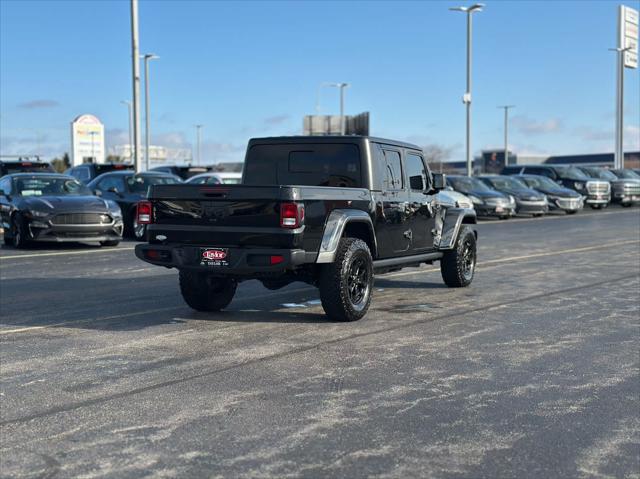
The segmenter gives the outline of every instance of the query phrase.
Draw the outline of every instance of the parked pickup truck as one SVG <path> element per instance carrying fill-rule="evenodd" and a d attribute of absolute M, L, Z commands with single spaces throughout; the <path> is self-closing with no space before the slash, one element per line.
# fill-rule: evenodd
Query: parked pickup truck
<path fill-rule="evenodd" d="M 364 317 L 370 305 L 374 274 L 440 261 L 442 277 L 449 287 L 464 287 L 472 282 L 476 261 L 475 210 L 437 199 L 435 194 L 445 186 L 444 175 L 431 173 L 418 146 L 400 142 L 361 136 L 329 136 L 325 137 L 280 137 L 249 140 L 241 185 L 153 185 L 147 200 L 138 203 L 137 222 L 147 225 L 147 243 L 137 245 L 135 251 L 138 258 L 151 264 L 178 269 L 181 294 L 189 306 L 200 311 L 219 311 L 232 301 L 238 282 L 258 278 L 268 289 L 278 289 L 296 281 L 318 286 L 323 309 L 332 320 L 351 321 Z"/>

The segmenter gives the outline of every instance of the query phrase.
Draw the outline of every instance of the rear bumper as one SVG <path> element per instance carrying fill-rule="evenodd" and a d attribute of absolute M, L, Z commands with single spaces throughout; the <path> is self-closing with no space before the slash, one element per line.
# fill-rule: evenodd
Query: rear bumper
<path fill-rule="evenodd" d="M 227 256 L 224 260 L 229 264 L 224 266 L 208 266 L 201 262 L 202 252 L 207 247 L 199 245 L 172 245 L 140 244 L 135 247 L 135 253 L 138 258 L 150 264 L 172 268 L 205 271 L 216 276 L 239 276 L 247 278 L 275 277 L 306 263 L 312 262 L 316 259 L 311 257 L 304 250 L 296 249 L 246 248 L 226 248 Z M 276 264 L 269 264 L 272 257 L 281 257 L 281 261 Z"/>

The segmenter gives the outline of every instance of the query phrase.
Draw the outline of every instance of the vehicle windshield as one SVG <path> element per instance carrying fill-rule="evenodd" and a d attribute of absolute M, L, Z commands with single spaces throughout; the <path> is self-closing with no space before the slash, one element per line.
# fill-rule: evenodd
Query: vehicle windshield
<path fill-rule="evenodd" d="M 560 173 L 563 178 L 579 180 L 587 180 L 591 178 L 583 172 L 583 171 L 576 167 L 572 166 L 567 166 L 565 167 L 557 167 L 558 172 Z"/>
<path fill-rule="evenodd" d="M 51 196 L 74 195 L 91 195 L 90 189 L 74 179 L 47 177 L 35 177 L 31 178 L 20 178 L 16 179 L 16 189 L 19 195 L 24 196 Z"/>
<path fill-rule="evenodd" d="M 449 179 L 455 190 L 465 193 L 470 193 L 474 191 L 490 192 L 494 191 L 484 183 L 476 178 L 466 177 L 457 177 L 453 178 L 449 178 Z"/>
<path fill-rule="evenodd" d="M 240 184 L 241 182 L 241 178 L 235 177 L 237 178 L 230 177 L 232 178 L 222 178 L 222 182 L 225 184 Z"/>
<path fill-rule="evenodd" d="M 614 180 L 619 179 L 613 173 L 607 170 L 595 168 L 589 168 L 584 170 L 591 176 L 595 178 L 606 180 Z"/>
<path fill-rule="evenodd" d="M 530 187 L 535 188 L 539 188 L 556 189 L 560 186 L 549 178 L 542 176 L 538 176 L 534 177 L 526 177 L 522 180 Z"/>
<path fill-rule="evenodd" d="M 487 179 L 495 189 L 506 189 L 519 190 L 528 188 L 523 184 L 515 178 L 509 177 L 491 177 Z"/>
<path fill-rule="evenodd" d="M 137 175 L 128 177 L 126 181 L 128 186 L 128 188 L 131 193 L 146 194 L 150 186 L 155 185 L 162 185 L 177 184 L 178 182 L 175 178 L 166 176 L 147 176 Z"/>
<path fill-rule="evenodd" d="M 627 179 L 640 179 L 640 175 L 639 175 L 633 171 L 624 169 L 625 170 L 617 169 L 619 170 L 614 170 L 613 172 L 618 178 Z"/>

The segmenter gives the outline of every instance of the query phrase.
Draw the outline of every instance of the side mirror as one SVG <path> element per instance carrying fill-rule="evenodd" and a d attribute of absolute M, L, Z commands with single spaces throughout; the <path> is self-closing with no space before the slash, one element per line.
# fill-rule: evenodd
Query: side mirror
<path fill-rule="evenodd" d="M 97 188 L 94 192 L 95 195 L 99 197 L 103 196 L 102 195 L 102 191 L 98 189 Z"/>
<path fill-rule="evenodd" d="M 438 191 L 443 190 L 446 186 L 446 175 L 442 173 L 434 173 L 432 176 L 433 181 L 432 184 L 432 189 L 436 191 Z"/>

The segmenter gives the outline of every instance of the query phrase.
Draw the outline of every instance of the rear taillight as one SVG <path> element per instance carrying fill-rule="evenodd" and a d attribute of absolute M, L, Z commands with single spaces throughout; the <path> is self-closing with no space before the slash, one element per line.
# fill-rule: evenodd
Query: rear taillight
<path fill-rule="evenodd" d="M 302 204 L 294 203 L 282 203 L 280 207 L 280 226 L 286 228 L 297 228 L 301 226 L 304 221 L 304 207 Z"/>
<path fill-rule="evenodd" d="M 152 203 L 148 201 L 140 201 L 137 205 L 137 213 L 136 218 L 138 224 L 148 224 L 152 223 Z"/>

